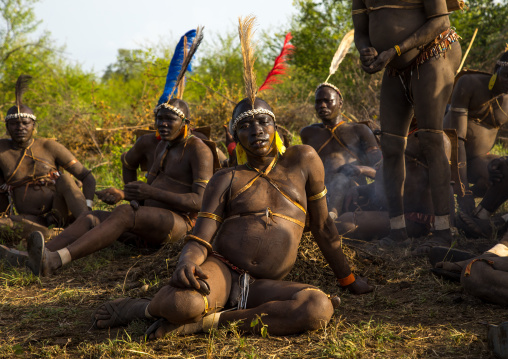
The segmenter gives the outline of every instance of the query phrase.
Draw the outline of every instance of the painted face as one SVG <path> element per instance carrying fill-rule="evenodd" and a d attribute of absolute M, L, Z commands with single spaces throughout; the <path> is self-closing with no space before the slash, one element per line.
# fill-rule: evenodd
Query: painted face
<path fill-rule="evenodd" d="M 156 125 L 162 140 L 169 141 L 175 140 L 180 134 L 181 130 L 182 123 L 182 119 L 175 113 L 169 109 L 161 108 L 158 112 L 156 118 Z"/>
<path fill-rule="evenodd" d="M 6 126 L 7 130 L 13 141 L 17 143 L 22 144 L 28 142 L 32 137 L 35 125 L 35 121 L 29 118 L 18 118 L 16 119 L 11 119 L 6 122 Z"/>
<path fill-rule="evenodd" d="M 499 93 L 508 93 L 508 67 L 500 67 L 497 72 L 497 77 L 495 85 L 495 87 Z"/>
<path fill-rule="evenodd" d="M 265 156 L 269 154 L 272 148 L 272 144 L 274 144 L 275 131 L 275 125 L 272 117 L 264 114 L 260 114 L 253 117 L 249 117 L 244 119 L 238 123 L 236 132 L 241 145 L 250 152 L 259 156 Z"/>
<path fill-rule="evenodd" d="M 338 94 L 334 89 L 325 86 L 320 88 L 316 93 L 315 98 L 315 109 L 318 116 L 322 121 L 331 121 L 335 119 L 339 116 L 342 105 L 342 100 Z"/>

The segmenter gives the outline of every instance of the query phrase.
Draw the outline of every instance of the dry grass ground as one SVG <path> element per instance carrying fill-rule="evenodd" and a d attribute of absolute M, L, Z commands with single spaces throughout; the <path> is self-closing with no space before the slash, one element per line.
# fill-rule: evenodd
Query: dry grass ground
<path fill-rule="evenodd" d="M 124 296 L 152 296 L 161 286 L 166 284 L 175 264 L 180 246 L 168 246 L 156 252 L 142 251 L 120 244 L 89 257 L 75 262 L 51 278 L 36 278 L 23 269 L 0 268 L 0 358 L 131 358 L 212 358 L 216 357 L 235 358 L 322 358 L 339 357 L 344 358 L 403 357 L 478 358 L 489 357 L 486 339 L 486 322 L 497 324 L 504 320 L 501 307 L 484 303 L 463 294 L 460 285 L 444 281 L 430 274 L 427 260 L 408 257 L 409 249 L 399 249 L 387 255 L 370 255 L 354 246 L 344 247 L 356 272 L 366 277 L 377 287 L 374 293 L 358 297 L 339 291 L 333 275 L 310 236 L 304 235 L 297 263 L 287 279 L 301 281 L 318 286 L 328 293 L 338 293 L 343 301 L 328 326 L 318 331 L 296 336 L 276 337 L 241 336 L 235 325 L 209 333 L 185 337 L 173 337 L 153 342 L 146 342 L 140 338 L 149 323 L 136 322 L 127 327 L 108 331 L 91 329 L 91 316 L 95 308 L 105 301 Z M 468 242 L 479 252 L 491 245 L 487 240 Z M 459 245 L 466 245 L 465 239 L 458 237 Z"/>

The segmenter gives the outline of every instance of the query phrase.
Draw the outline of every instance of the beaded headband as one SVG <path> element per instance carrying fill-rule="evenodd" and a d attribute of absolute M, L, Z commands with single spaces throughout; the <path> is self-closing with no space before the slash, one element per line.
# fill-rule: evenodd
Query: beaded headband
<path fill-rule="evenodd" d="M 499 59 L 496 63 L 498 66 L 503 67 L 508 67 L 508 61 L 499 61 Z"/>
<path fill-rule="evenodd" d="M 342 100 L 342 95 L 339 89 L 339 88 L 332 84 L 327 82 L 326 82 L 319 84 L 316 89 L 315 92 L 316 93 L 320 88 L 325 87 L 329 87 L 335 90 L 339 95 Z"/>
<path fill-rule="evenodd" d="M 157 114 L 159 110 L 163 107 L 171 111 L 176 114 L 183 120 L 187 120 L 187 119 L 184 113 L 178 108 L 167 103 L 163 103 L 159 105 L 154 109 L 154 113 Z"/>
<path fill-rule="evenodd" d="M 274 122 L 275 120 L 275 116 L 272 111 L 266 109 L 260 108 L 258 109 L 254 109 L 243 112 L 234 119 L 231 124 L 231 129 L 229 130 L 235 133 L 238 122 L 248 117 L 253 117 L 256 115 L 260 114 L 264 114 L 268 115 L 273 118 Z"/>
<path fill-rule="evenodd" d="M 16 114 L 11 114 L 6 116 L 5 119 L 5 121 L 12 120 L 10 119 L 25 118 L 29 118 L 33 120 L 34 121 L 36 121 L 36 116 L 32 114 L 24 113 L 14 113 Z"/>

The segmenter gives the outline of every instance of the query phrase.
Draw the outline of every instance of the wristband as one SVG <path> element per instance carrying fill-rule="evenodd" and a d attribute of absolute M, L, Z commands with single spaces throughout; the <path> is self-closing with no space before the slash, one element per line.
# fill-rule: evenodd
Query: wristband
<path fill-rule="evenodd" d="M 87 199 L 86 202 L 87 207 L 91 210 L 92 210 L 93 206 L 93 200 Z"/>
<path fill-rule="evenodd" d="M 402 54 L 399 46 L 397 45 L 394 46 L 394 47 L 396 51 L 398 56 L 402 56 L 400 55 Z"/>
<path fill-rule="evenodd" d="M 237 142 L 233 142 L 231 143 L 227 146 L 227 150 L 230 156 L 232 156 L 232 154 L 235 149 L 237 144 L 235 143 Z"/>
<path fill-rule="evenodd" d="M 355 278 L 352 272 L 351 274 L 344 278 L 340 279 L 338 279 L 339 284 L 343 287 L 347 286 L 355 282 Z"/>

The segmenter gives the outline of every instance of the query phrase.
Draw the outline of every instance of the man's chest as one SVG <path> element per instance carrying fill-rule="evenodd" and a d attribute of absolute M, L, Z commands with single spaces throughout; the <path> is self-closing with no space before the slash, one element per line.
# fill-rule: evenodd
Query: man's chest
<path fill-rule="evenodd" d="M 57 169 L 57 166 L 53 158 L 43 152 L 39 152 L 29 149 L 28 151 L 20 150 L 10 150 L 2 152 L 0 159 L 0 166 L 4 179 L 9 182 L 17 181 L 29 177 L 37 177 L 48 174 L 48 173 Z"/>

